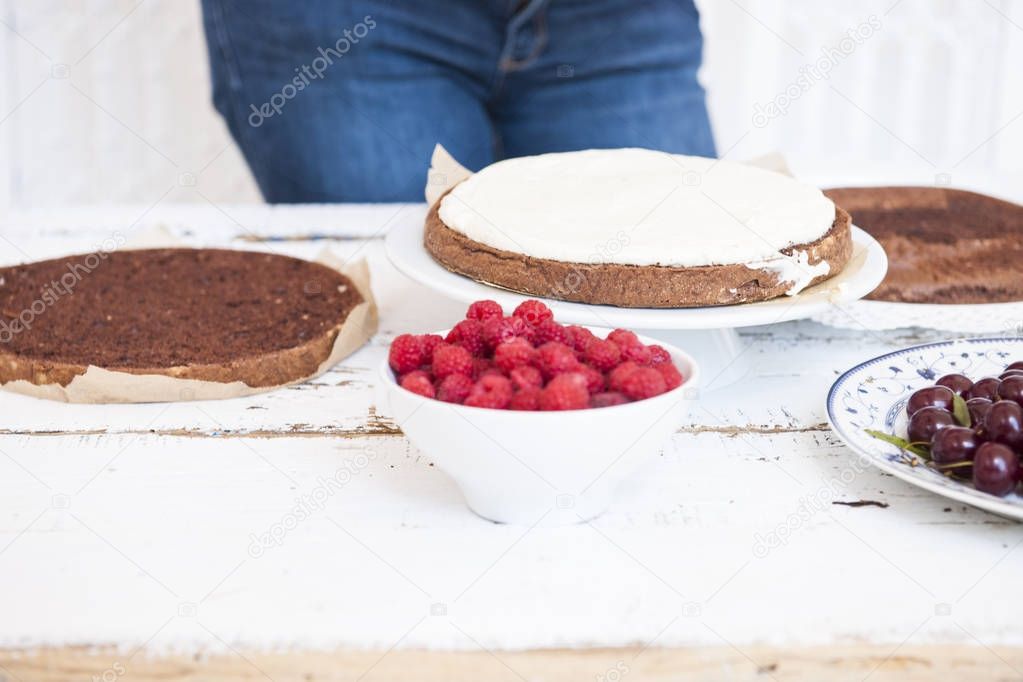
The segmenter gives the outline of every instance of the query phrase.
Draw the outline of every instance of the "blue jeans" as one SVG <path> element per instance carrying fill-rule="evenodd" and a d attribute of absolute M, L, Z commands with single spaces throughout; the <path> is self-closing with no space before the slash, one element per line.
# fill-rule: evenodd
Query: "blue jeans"
<path fill-rule="evenodd" d="M 263 194 L 269 202 L 421 201 L 432 148 L 438 142 L 473 171 L 502 158 L 556 151 L 633 146 L 707 156 L 715 156 L 704 93 L 695 76 L 701 62 L 702 42 L 694 0 L 218 0 L 202 0 L 215 103 L 243 152 Z"/>

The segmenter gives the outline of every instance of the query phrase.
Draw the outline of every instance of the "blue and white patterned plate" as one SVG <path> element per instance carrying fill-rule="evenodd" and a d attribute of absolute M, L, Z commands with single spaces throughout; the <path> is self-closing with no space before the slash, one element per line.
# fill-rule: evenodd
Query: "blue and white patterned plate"
<path fill-rule="evenodd" d="M 1003 516 L 1023 520 L 1023 497 L 1017 494 L 1002 498 L 977 491 L 970 485 L 947 477 L 927 466 L 912 466 L 909 458 L 895 446 L 871 437 L 864 430 L 871 429 L 905 437 L 906 426 L 905 403 L 916 390 L 933 384 L 936 379 L 947 373 L 961 373 L 973 379 L 999 375 L 1007 364 L 1023 359 L 1023 338 L 990 338 L 961 340 L 928 344 L 909 348 L 880 356 L 856 366 L 839 377 L 830 389 L 827 400 L 828 419 L 833 430 L 844 443 L 878 467 L 912 484 L 951 499 L 972 505 Z"/>

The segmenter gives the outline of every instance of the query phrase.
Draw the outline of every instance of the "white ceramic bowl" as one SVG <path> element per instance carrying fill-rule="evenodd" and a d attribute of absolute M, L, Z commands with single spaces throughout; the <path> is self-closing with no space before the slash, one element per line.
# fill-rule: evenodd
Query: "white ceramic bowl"
<path fill-rule="evenodd" d="M 408 391 L 399 386 L 386 360 L 381 364 L 380 373 L 392 416 L 411 442 L 456 481 L 473 512 L 495 522 L 532 526 L 577 523 L 600 515 L 610 504 L 615 487 L 645 460 L 654 456 L 684 420 L 698 395 L 700 371 L 692 357 L 679 349 L 647 337 L 639 337 L 644 344 L 660 343 L 669 353 L 685 379 L 683 385 L 657 397 L 613 407 L 553 412 L 528 412 L 490 409 L 450 404 Z M 589 327 L 602 338 L 611 330 Z"/>

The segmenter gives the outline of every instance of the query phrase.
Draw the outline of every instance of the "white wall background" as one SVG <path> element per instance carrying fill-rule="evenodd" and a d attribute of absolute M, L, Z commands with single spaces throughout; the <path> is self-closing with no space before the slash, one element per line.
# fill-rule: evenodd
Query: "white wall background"
<path fill-rule="evenodd" d="M 773 150 L 783 151 L 797 171 L 828 173 L 847 166 L 897 167 L 922 178 L 975 170 L 990 173 L 1023 171 L 1023 0 L 701 0 L 707 43 L 705 78 L 720 153 L 739 160 Z M 205 52 L 197 0 L 0 0 L 0 210 L 89 203 L 234 202 L 257 201 L 259 196 L 241 158 L 211 106 Z M 828 79 L 810 78 L 798 86 L 801 69 L 822 59 L 826 48 L 833 47 Z M 783 94 L 789 97 L 784 116 L 754 120 L 754 113 Z M 848 31 L 866 25 L 859 43 L 842 42 Z"/>
<path fill-rule="evenodd" d="M 705 79 L 720 152 L 739 158 L 778 149 L 797 167 L 829 174 L 846 165 L 869 165 L 881 171 L 895 167 L 912 176 L 961 175 L 972 169 L 990 173 L 1023 170 L 1023 0 L 738 0 L 702 0 L 707 47 Z M 836 47 L 840 49 L 826 80 L 812 80 L 808 89 L 794 87 L 805 66 L 815 64 Z M 757 128 L 752 114 L 792 87 L 795 95 L 784 114 Z M 858 42 L 847 40 L 848 31 L 861 29 L 868 37 Z"/>

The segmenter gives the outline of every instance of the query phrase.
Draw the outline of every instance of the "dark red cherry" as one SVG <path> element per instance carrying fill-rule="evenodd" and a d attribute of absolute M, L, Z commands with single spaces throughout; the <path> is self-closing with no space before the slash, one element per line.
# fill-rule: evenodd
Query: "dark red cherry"
<path fill-rule="evenodd" d="M 966 401 L 971 418 L 972 426 L 976 428 L 983 424 L 985 417 L 993 402 L 986 398 L 972 398 Z"/>
<path fill-rule="evenodd" d="M 986 416 L 981 431 L 983 439 L 1003 444 L 1013 449 L 1017 449 L 1023 446 L 1023 407 L 1012 401 L 1003 400 L 993 403 Z"/>
<path fill-rule="evenodd" d="M 933 436 L 931 444 L 931 457 L 937 464 L 948 464 L 965 461 L 972 460 L 980 442 L 972 429 L 959 426 L 950 426 L 938 430 Z"/>
<path fill-rule="evenodd" d="M 1018 376 L 1009 376 L 1002 380 L 998 388 L 998 397 L 1003 400 L 1009 400 L 1017 403 L 1023 405 L 1023 372 Z"/>
<path fill-rule="evenodd" d="M 952 410 L 953 400 L 953 394 L 952 390 L 944 386 L 933 386 L 921 389 L 913 393 L 908 400 L 906 406 L 907 414 L 911 417 L 918 411 L 926 407 L 935 407 L 950 411 Z"/>
<path fill-rule="evenodd" d="M 1014 490 L 1019 479 L 1019 459 L 1015 452 L 1005 445 L 997 443 L 986 443 L 977 448 L 974 458 L 973 475 L 974 486 L 980 491 L 1000 496 L 1005 496 Z"/>
<path fill-rule="evenodd" d="M 952 426 L 938 430 L 932 439 L 930 453 L 933 461 L 940 465 L 954 465 L 942 469 L 957 478 L 968 479 L 972 476 L 972 467 L 964 465 L 972 461 L 978 448 L 983 443 L 972 428 L 958 426 Z"/>
<path fill-rule="evenodd" d="M 992 377 L 987 377 L 974 382 L 974 384 L 964 397 L 969 398 L 983 397 L 993 401 L 998 400 L 997 393 L 998 387 L 1001 382 L 999 379 Z"/>
<path fill-rule="evenodd" d="M 942 429 L 956 425 L 953 415 L 946 410 L 936 407 L 925 407 L 916 411 L 910 419 L 908 427 L 908 440 L 913 443 L 930 443 L 935 434 Z"/>
<path fill-rule="evenodd" d="M 948 374 L 938 379 L 936 385 L 947 387 L 955 393 L 962 395 L 973 386 L 973 381 L 961 374 Z"/>
<path fill-rule="evenodd" d="M 1023 370 L 1008 370 L 1000 374 L 998 378 L 1001 380 L 1003 380 L 1011 376 L 1023 376 Z"/>
<path fill-rule="evenodd" d="M 1013 370 L 1023 370 L 1023 361 L 1016 361 L 1006 366 L 1006 371 Z"/>

